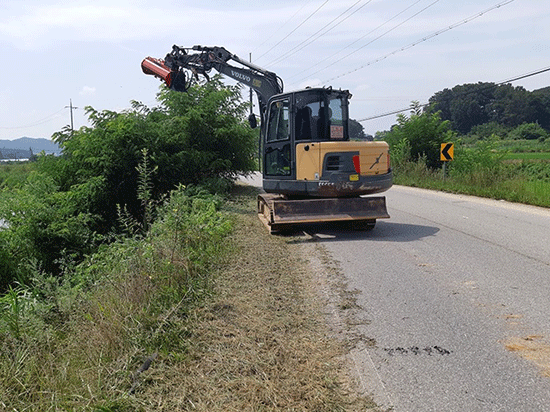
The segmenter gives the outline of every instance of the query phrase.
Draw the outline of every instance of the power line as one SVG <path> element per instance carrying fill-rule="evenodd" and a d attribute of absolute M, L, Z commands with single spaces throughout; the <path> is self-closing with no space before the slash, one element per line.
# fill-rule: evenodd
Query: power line
<path fill-rule="evenodd" d="M 50 121 L 58 114 L 64 110 L 66 108 L 63 108 L 58 111 L 48 116 L 33 123 L 27 125 L 12 127 L 0 127 L 0 129 L 5 130 L 13 130 L 20 129 L 29 128 L 40 125 L 46 123 Z"/>
<path fill-rule="evenodd" d="M 550 67 L 546 67 L 544 68 L 535 70 L 526 74 L 521 75 L 496 83 L 486 87 L 490 88 L 510 83 L 537 75 L 550 71 Z M 407 108 L 393 111 L 373 116 L 358 120 L 356 121 L 361 122 L 380 118 L 405 112 L 411 109 L 410 107 Z M 476 89 L 478 90 L 467 92 L 454 97 L 459 97 L 474 93 L 480 92 L 480 89 Z M 418 106 L 423 108 L 428 106 L 429 102 Z"/>
<path fill-rule="evenodd" d="M 530 77 L 550 71 L 550 67 L 546 67 L 546 68 L 536 70 L 523 75 L 497 83 L 497 85 L 500 85 L 513 82 L 516 81 L 526 78 Z"/>
<path fill-rule="evenodd" d="M 309 37 L 305 40 L 300 43 L 288 52 L 275 60 L 268 64 L 268 66 L 279 63 L 285 60 L 299 51 L 303 49 L 317 40 L 328 33 L 336 27 L 345 21 L 371 2 L 373 0 L 369 0 L 364 4 L 351 13 L 340 21 L 335 24 L 323 33 L 323 29 L 324 30 L 347 13 L 354 7 L 363 0 L 357 0 L 353 5 L 349 7 L 343 12 L 331 21 Z"/>
<path fill-rule="evenodd" d="M 324 6 L 328 3 L 329 0 L 327 0 L 323 3 L 312 13 L 294 29 L 283 38 L 263 54 L 256 59 L 259 59 L 264 56 L 284 41 L 304 24 L 312 17 Z"/>
<path fill-rule="evenodd" d="M 370 31 L 358 39 L 349 44 L 339 51 L 327 57 L 316 64 L 316 66 L 332 58 L 355 44 L 387 24 L 398 17 L 417 4 L 423 0 L 418 0 L 386 21 Z M 426 9 L 426 8 L 418 13 L 406 20 L 400 23 L 384 33 L 354 51 L 332 63 L 310 74 L 306 77 L 301 79 L 304 80 L 309 77 L 321 72 L 334 65 L 358 51 L 369 45 L 397 28 Z M 290 78 L 296 77 L 299 73 L 296 75 Z M 431 5 L 427 6 L 430 7 Z"/>
<path fill-rule="evenodd" d="M 324 84 L 346 76 L 385 59 L 400 52 L 407 50 L 417 45 L 437 36 L 438 35 L 444 33 L 462 25 L 466 24 L 473 20 L 478 18 L 491 11 L 513 2 L 515 0 L 506 0 L 472 16 L 451 25 L 447 27 L 415 41 L 409 44 L 371 61 L 355 69 L 325 81 Z"/>
<path fill-rule="evenodd" d="M 305 7 L 309 4 L 311 0 L 309 0 L 304 4 L 284 23 L 276 30 L 265 40 L 259 45 L 255 48 L 257 49 L 261 47 L 268 42 L 287 24 Z M 263 57 L 267 52 L 262 55 L 259 58 Z"/>

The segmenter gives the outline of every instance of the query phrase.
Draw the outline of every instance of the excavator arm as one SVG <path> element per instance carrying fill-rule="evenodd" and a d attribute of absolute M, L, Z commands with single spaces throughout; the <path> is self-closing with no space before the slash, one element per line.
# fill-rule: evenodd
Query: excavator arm
<path fill-rule="evenodd" d="M 283 82 L 276 74 L 246 61 L 231 53 L 222 47 L 212 47 L 194 46 L 190 48 L 184 48 L 174 45 L 171 52 L 167 54 L 164 60 L 148 57 L 143 60 L 141 65 L 144 73 L 152 75 L 164 81 L 168 88 L 178 91 L 186 91 L 194 78 L 198 80 L 200 75 L 209 80 L 208 73 L 213 69 L 253 89 L 257 93 L 262 119 L 264 118 L 268 100 L 272 96 L 283 92 Z M 227 62 L 232 61 L 244 67 L 233 66 Z"/>

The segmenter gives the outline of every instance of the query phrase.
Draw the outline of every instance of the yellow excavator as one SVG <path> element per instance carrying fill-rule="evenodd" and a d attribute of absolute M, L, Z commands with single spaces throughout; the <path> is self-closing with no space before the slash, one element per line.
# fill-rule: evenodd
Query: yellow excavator
<path fill-rule="evenodd" d="M 366 196 L 386 191 L 393 185 L 388 143 L 380 141 L 350 141 L 348 129 L 348 104 L 351 94 L 346 90 L 336 90 L 332 88 L 311 88 L 283 93 L 283 82 L 276 74 L 244 60 L 220 47 L 195 46 L 186 49 L 175 45 L 163 60 L 147 56 L 141 63 L 143 72 L 161 79 L 170 89 L 185 92 L 196 78 L 203 76 L 208 80 L 208 73 L 213 69 L 255 90 L 259 102 L 261 126 L 260 141 L 260 159 L 265 193 L 258 195 L 258 215 L 272 234 L 303 224 L 343 221 L 352 222 L 353 227 L 368 230 L 373 229 L 377 219 L 389 217 L 384 196 Z M 256 116 L 251 113 L 249 120 L 251 127 L 256 127 Z"/>

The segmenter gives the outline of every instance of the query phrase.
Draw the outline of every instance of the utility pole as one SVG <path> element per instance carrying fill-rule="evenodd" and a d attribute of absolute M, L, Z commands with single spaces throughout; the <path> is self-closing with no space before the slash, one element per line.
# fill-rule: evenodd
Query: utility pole
<path fill-rule="evenodd" d="M 250 115 L 253 115 L 253 90 L 254 89 L 250 88 Z M 249 56 L 250 63 L 252 63 L 252 54 L 250 51 Z"/>
<path fill-rule="evenodd" d="M 70 104 L 69 106 L 65 106 L 65 108 L 70 108 L 70 116 L 71 124 L 70 122 L 71 130 L 71 134 L 74 130 L 73 119 L 73 109 L 78 109 L 78 107 L 74 107 L 72 104 L 72 99 L 70 99 Z"/>

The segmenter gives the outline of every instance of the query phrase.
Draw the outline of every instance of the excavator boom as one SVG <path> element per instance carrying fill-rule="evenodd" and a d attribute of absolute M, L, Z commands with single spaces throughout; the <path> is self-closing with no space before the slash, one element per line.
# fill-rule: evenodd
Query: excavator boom
<path fill-rule="evenodd" d="M 170 89 L 183 92 L 188 89 L 193 78 L 198 80 L 200 76 L 210 79 L 208 73 L 213 69 L 255 90 L 258 96 L 262 117 L 265 112 L 269 98 L 283 92 L 283 84 L 281 79 L 275 74 L 251 63 L 229 52 L 224 47 L 214 47 L 194 46 L 190 48 L 185 48 L 174 45 L 171 52 L 167 54 L 164 60 L 148 57 L 143 60 L 141 66 L 143 72 L 161 79 Z M 238 63 L 241 67 L 231 65 L 227 62 Z"/>

